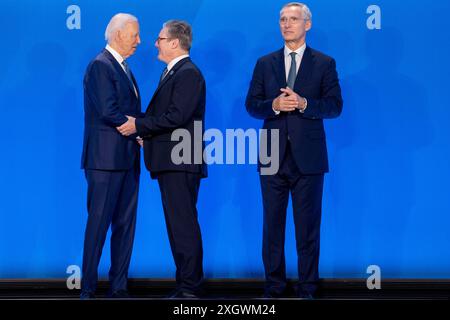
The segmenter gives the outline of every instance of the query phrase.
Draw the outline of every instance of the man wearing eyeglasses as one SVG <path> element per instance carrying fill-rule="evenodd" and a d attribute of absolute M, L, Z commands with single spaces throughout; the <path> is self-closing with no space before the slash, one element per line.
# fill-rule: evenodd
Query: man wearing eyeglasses
<path fill-rule="evenodd" d="M 203 254 L 201 234 L 197 216 L 196 204 L 201 178 L 206 177 L 207 171 L 206 164 L 200 159 L 179 163 L 175 163 L 172 158 L 172 150 L 179 142 L 170 140 L 172 133 L 178 129 L 184 129 L 190 133 L 191 141 L 191 157 L 197 152 L 194 148 L 194 121 L 204 122 L 206 93 L 205 81 L 200 71 L 192 61 L 189 56 L 192 40 L 192 28 L 186 21 L 170 20 L 164 24 L 155 43 L 158 53 L 158 59 L 167 64 L 161 76 L 159 84 L 150 102 L 144 118 L 128 117 L 129 121 L 117 129 L 125 136 L 136 133 L 144 139 L 144 155 L 146 167 L 150 171 L 152 178 L 157 179 L 160 189 L 169 240 L 176 267 L 176 277 L 177 287 L 170 297 L 175 298 L 195 298 L 200 294 L 203 277 L 203 269 L 202 264 Z"/>
<path fill-rule="evenodd" d="M 275 175 L 263 175 L 260 169 L 260 180 L 262 192 L 264 216 L 263 220 L 263 259 L 266 280 L 265 297 L 272 298 L 283 297 L 286 293 L 286 273 L 284 249 L 285 237 L 286 212 L 290 192 L 292 200 L 298 261 L 298 275 L 299 279 L 296 292 L 299 298 L 313 299 L 317 290 L 319 258 L 321 213 L 324 173 L 328 172 L 328 161 L 323 119 L 339 117 L 343 103 L 334 59 L 306 45 L 306 34 L 312 27 L 311 13 L 306 4 L 292 2 L 285 5 L 280 12 L 279 24 L 284 43 L 282 49 L 260 58 L 256 64 L 246 100 L 246 108 L 251 116 L 264 120 L 264 129 L 279 131 L 279 141 L 268 140 L 268 144 L 279 143 L 280 168 Z"/>

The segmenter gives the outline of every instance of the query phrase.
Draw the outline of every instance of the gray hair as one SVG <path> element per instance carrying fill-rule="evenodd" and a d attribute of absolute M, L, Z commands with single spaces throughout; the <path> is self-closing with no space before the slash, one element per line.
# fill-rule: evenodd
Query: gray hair
<path fill-rule="evenodd" d="M 189 52 L 192 44 L 193 35 L 192 34 L 192 27 L 188 22 L 180 20 L 169 20 L 163 24 L 163 27 L 167 28 L 169 38 L 178 39 L 180 43 L 180 47 L 185 50 Z"/>
<path fill-rule="evenodd" d="M 307 5 L 299 2 L 292 2 L 285 4 L 280 11 L 280 15 L 285 8 L 290 7 L 298 7 L 302 10 L 303 14 L 303 18 L 307 20 L 312 20 L 312 14 L 310 10 Z"/>
<path fill-rule="evenodd" d="M 115 33 L 119 30 L 123 30 L 128 23 L 133 22 L 138 22 L 137 18 L 134 16 L 130 14 L 124 13 L 118 13 L 112 17 L 107 26 L 105 32 L 105 40 L 109 43 L 113 40 Z"/>

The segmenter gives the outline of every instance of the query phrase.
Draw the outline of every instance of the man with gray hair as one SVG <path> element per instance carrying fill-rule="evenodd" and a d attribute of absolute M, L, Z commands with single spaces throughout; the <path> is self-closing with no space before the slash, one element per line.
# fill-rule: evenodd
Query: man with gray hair
<path fill-rule="evenodd" d="M 282 297 L 286 292 L 286 273 L 284 249 L 285 237 L 286 211 L 291 193 L 294 217 L 299 279 L 297 287 L 297 295 L 301 298 L 313 298 L 316 292 L 319 276 L 319 258 L 321 211 L 324 173 L 328 171 L 328 162 L 323 119 L 339 117 L 343 103 L 334 59 L 306 45 L 306 33 L 312 28 L 311 13 L 305 3 L 291 2 L 281 8 L 279 24 L 284 43 L 284 48 L 260 58 L 256 64 L 246 100 L 247 110 L 251 116 L 264 120 L 264 129 L 279 131 L 279 141 L 267 141 L 279 144 L 279 171 L 273 175 L 260 175 L 264 211 L 263 224 L 263 258 L 266 280 L 265 296 L 269 298 Z"/>
<path fill-rule="evenodd" d="M 148 106 L 145 117 L 141 118 L 129 117 L 129 121 L 117 129 L 126 136 L 136 133 L 144 139 L 144 157 L 146 166 L 150 172 L 153 179 L 157 179 L 160 188 L 167 229 L 171 248 L 176 267 L 176 278 L 177 288 L 170 297 L 177 298 L 195 298 L 200 294 L 203 277 L 203 269 L 202 265 L 203 253 L 201 235 L 196 205 L 201 179 L 207 175 L 207 169 L 202 157 L 195 161 L 191 158 L 197 153 L 203 154 L 203 144 L 200 145 L 201 150 L 196 150 L 196 143 L 191 141 L 197 134 L 203 136 L 203 132 L 194 134 L 194 122 L 204 123 L 206 92 L 205 81 L 201 72 L 189 57 L 192 39 L 192 32 L 191 27 L 186 21 L 172 20 L 165 23 L 156 40 L 155 45 L 158 50 L 158 59 L 162 61 L 167 65 L 162 74 L 157 88 Z M 172 133 L 178 129 L 189 132 L 191 139 L 189 160 L 180 163 L 172 158 L 172 149 L 179 143 L 171 139 Z"/>
<path fill-rule="evenodd" d="M 118 13 L 110 21 L 104 34 L 108 44 L 89 64 L 84 77 L 84 105 L 85 117 L 84 140 L 82 158 L 82 164 L 88 184 L 87 204 L 88 218 L 85 232 L 81 289 L 81 299 L 94 298 L 98 277 L 98 267 L 107 232 L 111 224 L 111 265 L 109 277 L 111 287 L 110 296 L 114 298 L 128 298 L 127 279 L 134 238 L 140 169 L 140 141 L 136 136 L 124 137 L 115 129 L 128 121 L 126 115 L 140 116 L 141 112 L 141 103 L 138 85 L 126 61 L 135 51 L 140 42 L 138 21 L 133 15 Z"/>

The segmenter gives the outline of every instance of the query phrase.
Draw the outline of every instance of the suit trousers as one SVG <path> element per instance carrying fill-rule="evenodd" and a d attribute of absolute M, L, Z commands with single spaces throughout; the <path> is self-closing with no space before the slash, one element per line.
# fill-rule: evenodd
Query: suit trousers
<path fill-rule="evenodd" d="M 98 267 L 108 229 L 111 225 L 111 265 L 109 273 L 109 278 L 112 292 L 127 289 L 127 279 L 135 232 L 136 215 L 139 183 L 139 171 L 136 167 L 130 170 L 122 171 L 85 170 L 88 187 L 87 205 L 88 209 L 88 218 L 85 234 L 82 273 L 82 291 L 95 292 L 98 276 Z"/>
<path fill-rule="evenodd" d="M 313 294 L 317 289 L 320 241 L 321 212 L 324 174 L 310 175 L 302 174 L 296 165 L 289 142 L 278 172 L 273 175 L 260 175 L 260 180 L 262 191 L 264 216 L 263 221 L 263 259 L 266 281 L 266 290 L 275 294 L 282 294 L 286 288 L 286 272 L 284 247 L 285 243 L 285 236 L 286 214 L 289 197 L 291 193 L 295 230 L 296 244 L 298 263 L 298 279 L 297 290 Z"/>
<path fill-rule="evenodd" d="M 195 173 L 170 171 L 157 174 L 157 178 L 160 189 L 168 236 L 172 253 L 176 267 L 176 276 L 177 290 L 183 291 L 196 294 L 200 292 L 203 279 L 203 254 L 201 233 L 198 221 L 198 215 L 196 206 L 200 183 L 201 175 Z"/>

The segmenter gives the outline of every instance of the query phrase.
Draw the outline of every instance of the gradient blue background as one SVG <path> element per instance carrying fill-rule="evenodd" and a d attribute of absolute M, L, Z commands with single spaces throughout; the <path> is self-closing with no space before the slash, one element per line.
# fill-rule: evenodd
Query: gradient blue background
<path fill-rule="evenodd" d="M 207 128 L 259 128 L 262 124 L 245 113 L 244 102 L 256 58 L 280 48 L 283 44 L 278 27 L 279 9 L 285 1 L 96 1 L 2 0 L 0 6 L 1 45 L 0 110 L 2 115 L 0 141 L 0 278 L 63 278 L 68 265 L 81 265 L 83 236 L 86 219 L 86 182 L 80 165 L 83 125 L 82 80 L 86 65 L 104 46 L 104 30 L 111 16 L 118 12 L 130 12 L 140 19 L 142 44 L 129 62 L 140 86 L 144 111 L 155 88 L 164 65 L 156 59 L 154 44 L 162 23 L 171 18 L 185 19 L 192 23 L 194 32 L 193 59 L 203 71 L 207 82 Z M 313 29 L 308 33 L 307 44 L 336 58 L 344 99 L 344 111 L 340 118 L 326 121 L 331 172 L 327 175 L 325 184 L 320 271 L 323 278 L 349 278 L 366 277 L 366 267 L 372 264 L 380 265 L 384 278 L 450 278 L 450 202 L 449 190 L 450 128 L 448 12 L 450 5 L 449 1 L 389 1 L 317 0 L 308 2 L 313 14 Z M 207 278 L 263 278 L 261 252 L 262 210 L 258 176 L 254 165 L 214 165 L 209 167 L 210 177 L 202 182 L 199 199 L 199 217 L 203 233 L 205 270 Z M 157 184 L 143 170 L 138 211 L 138 222 L 130 276 L 138 278 L 167 278 L 174 276 L 174 267 L 168 243 Z M 288 275 L 296 278 L 296 258 L 292 214 L 289 208 L 286 247 Z M 382 8 L 382 29 L 370 31 L 366 26 L 366 7 L 375 3 Z M 81 6 L 81 30 L 67 30 L 66 25 L 66 9 L 71 3 Z M 101 275 L 105 277 L 109 264 L 109 244 L 106 245 L 100 268 Z"/>

